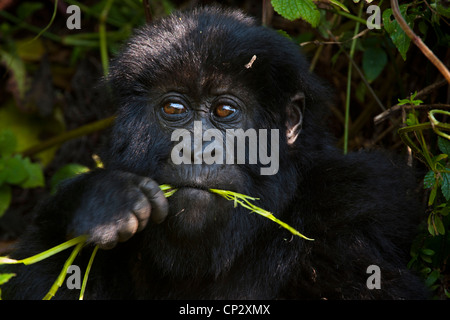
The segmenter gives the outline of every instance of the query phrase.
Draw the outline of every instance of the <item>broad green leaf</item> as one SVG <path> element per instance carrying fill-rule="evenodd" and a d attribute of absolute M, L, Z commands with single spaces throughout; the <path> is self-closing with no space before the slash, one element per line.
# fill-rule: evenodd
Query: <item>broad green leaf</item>
<path fill-rule="evenodd" d="M 436 233 L 433 222 L 433 213 L 429 214 L 429 215 L 427 219 L 427 228 L 429 233 L 434 236 L 435 234 L 436 236 Z"/>
<path fill-rule="evenodd" d="M 6 178 L 7 174 L 6 165 L 5 163 L 7 158 L 5 157 L 0 157 L 0 187 L 3 184 Z"/>
<path fill-rule="evenodd" d="M 450 7 L 448 4 L 448 0 L 446 5 L 443 4 L 444 1 L 440 1 L 436 2 L 429 5 L 436 10 L 438 14 L 443 16 L 447 18 L 450 18 Z"/>
<path fill-rule="evenodd" d="M 0 128 L 7 128 L 13 132 L 17 141 L 17 146 L 15 151 L 20 152 L 25 150 L 42 142 L 42 140 L 38 137 L 45 136 L 49 137 L 59 134 L 64 131 L 64 124 L 61 116 L 59 116 L 43 121 L 39 118 L 32 115 L 22 113 L 14 104 L 14 100 L 9 100 L 4 103 L 0 109 Z M 57 146 L 34 155 L 44 166 L 50 163 L 58 146 Z"/>
<path fill-rule="evenodd" d="M 438 278 L 439 278 L 440 274 L 439 270 L 433 270 L 430 274 L 425 281 L 425 283 L 428 287 L 434 284 Z"/>
<path fill-rule="evenodd" d="M 300 18 L 310 23 L 313 27 L 317 27 L 320 21 L 320 13 L 313 1 L 309 0 L 272 0 L 271 2 L 273 7 L 275 11 L 287 19 L 292 21 Z"/>
<path fill-rule="evenodd" d="M 432 263 L 432 258 L 429 256 L 425 255 L 421 255 L 421 259 L 426 262 L 428 263 Z"/>
<path fill-rule="evenodd" d="M 411 40 L 402 29 L 398 23 L 393 16 L 392 9 L 389 8 L 384 11 L 382 15 L 383 23 L 385 29 L 389 34 L 392 41 L 399 51 L 403 59 L 406 60 L 406 53 L 409 48 Z M 407 17 L 407 12 L 408 4 L 404 4 L 399 6 L 400 12 L 403 17 L 409 26 L 412 28 L 414 27 L 414 19 L 408 16 Z"/>
<path fill-rule="evenodd" d="M 447 201 L 450 201 L 450 173 L 442 172 L 441 175 L 442 175 L 441 190 L 444 196 Z"/>
<path fill-rule="evenodd" d="M 17 94 L 20 99 L 24 98 L 26 90 L 26 71 L 24 62 L 19 57 L 16 52 L 8 52 L 0 49 L 0 60 L 8 69 L 11 74 L 12 78 L 12 82 L 15 86 L 16 91 L 17 89 Z"/>
<path fill-rule="evenodd" d="M 85 166 L 79 164 L 73 163 L 65 165 L 64 166 L 58 169 L 52 177 L 50 181 L 51 189 L 51 193 L 55 193 L 58 185 L 60 182 L 66 179 L 71 178 L 79 174 L 89 171 L 89 168 Z"/>
<path fill-rule="evenodd" d="M 11 279 L 11 278 L 15 276 L 15 274 L 13 273 L 3 273 L 5 274 L 0 274 L 0 285 L 1 285 L 5 283 Z"/>
<path fill-rule="evenodd" d="M 5 182 L 12 184 L 19 184 L 25 181 L 28 177 L 28 172 L 23 162 L 23 159 L 20 158 L 20 156 L 15 156 L 10 158 L 6 159 L 5 164 L 5 169 L 7 172 L 6 179 L 5 177 Z"/>
<path fill-rule="evenodd" d="M 424 189 L 431 188 L 435 185 L 436 181 L 434 173 L 431 169 L 425 176 L 424 179 Z"/>
<path fill-rule="evenodd" d="M 363 55 L 362 66 L 367 79 L 369 82 L 375 80 L 380 74 L 382 72 L 388 61 L 386 52 L 382 49 L 378 47 L 369 47 L 364 51 Z"/>
<path fill-rule="evenodd" d="M 422 253 L 426 255 L 430 256 L 435 254 L 434 250 L 425 248 L 421 250 Z"/>
<path fill-rule="evenodd" d="M 22 161 L 28 174 L 28 179 L 23 182 L 20 187 L 27 188 L 43 187 L 45 184 L 42 168 L 40 164 L 38 163 L 33 163 L 28 159 L 30 158 L 26 158 Z"/>
<path fill-rule="evenodd" d="M 441 152 L 445 154 L 450 155 L 450 142 L 449 140 L 442 137 L 438 136 L 438 146 Z"/>
<path fill-rule="evenodd" d="M 0 217 L 3 215 L 8 208 L 11 202 L 12 195 L 10 186 L 6 185 L 1 185 L 0 188 Z"/>
<path fill-rule="evenodd" d="M 439 216 L 435 215 L 434 218 L 434 222 L 436 229 L 438 233 L 444 235 L 445 233 L 445 228 L 441 218 Z"/>
<path fill-rule="evenodd" d="M 431 206 L 433 204 L 437 194 L 437 191 L 438 189 L 436 184 L 431 190 L 428 202 L 428 206 Z"/>
<path fill-rule="evenodd" d="M 17 142 L 14 134 L 11 130 L 7 129 L 0 131 L 0 155 L 10 155 L 15 151 L 17 144 Z"/>

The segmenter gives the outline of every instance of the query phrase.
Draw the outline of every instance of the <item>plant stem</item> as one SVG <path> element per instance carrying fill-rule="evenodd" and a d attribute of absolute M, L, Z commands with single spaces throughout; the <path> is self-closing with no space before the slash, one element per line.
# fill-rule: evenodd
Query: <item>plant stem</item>
<path fill-rule="evenodd" d="M 37 153 L 41 152 L 54 146 L 62 143 L 66 141 L 104 129 L 110 126 L 115 120 L 115 116 L 111 116 L 111 117 L 104 119 L 85 125 L 73 130 L 64 133 L 55 137 L 49 139 L 37 145 L 31 147 L 19 153 L 24 157 L 33 155 Z"/>
<path fill-rule="evenodd" d="M 85 273 L 83 280 L 82 286 L 80 291 L 79 300 L 83 300 L 86 287 L 89 274 L 94 260 L 96 254 L 98 250 L 98 246 L 95 246 L 95 247 L 92 253 L 87 267 Z"/>
<path fill-rule="evenodd" d="M 348 144 L 349 122 L 350 105 L 351 89 L 351 85 L 352 65 L 351 61 L 348 66 L 347 85 L 346 95 L 345 112 L 345 117 L 344 140 L 344 154 L 348 154 Z M 350 52 L 350 60 L 352 60 L 354 55 L 357 40 L 356 36 L 359 32 L 360 23 L 361 22 L 357 21 L 355 27 L 354 34 L 354 38 L 352 41 Z M 363 6 L 363 2 L 361 2 L 359 10 L 358 17 L 360 17 L 362 12 Z"/>
<path fill-rule="evenodd" d="M 100 43 L 100 50 L 101 58 L 103 69 L 104 76 L 107 76 L 109 68 L 109 63 L 107 43 L 106 30 L 106 23 L 108 14 L 114 0 L 108 0 L 104 8 L 101 13 L 99 21 L 100 21 L 99 27 Z"/>
<path fill-rule="evenodd" d="M 0 260 L 0 264 L 18 264 L 23 263 L 21 264 L 28 265 L 33 264 L 48 258 L 75 245 L 81 244 L 86 241 L 86 236 L 82 235 L 82 236 L 77 237 L 60 244 L 52 248 L 30 257 L 23 259 L 19 260 L 9 259 L 4 259 Z"/>
<path fill-rule="evenodd" d="M 446 67 L 434 54 L 426 45 L 419 36 L 417 36 L 414 32 L 409 26 L 402 16 L 399 9 L 398 0 L 390 0 L 393 14 L 400 26 L 406 34 L 422 52 L 436 67 L 446 79 L 449 84 L 450 82 L 450 71 Z"/>
<path fill-rule="evenodd" d="M 336 13 L 340 15 L 355 21 L 359 24 L 361 24 L 361 23 L 365 25 L 367 24 L 367 21 L 361 18 L 361 14 L 360 12 L 358 17 L 344 11 L 340 10 L 335 10 L 335 14 Z"/>
<path fill-rule="evenodd" d="M 84 242 L 80 242 L 74 249 L 69 257 L 66 261 L 57 279 L 53 284 L 51 288 L 44 298 L 42 299 L 45 300 L 49 300 L 54 296 L 56 292 L 61 286 L 67 274 L 67 270 L 83 247 L 84 246 Z"/>

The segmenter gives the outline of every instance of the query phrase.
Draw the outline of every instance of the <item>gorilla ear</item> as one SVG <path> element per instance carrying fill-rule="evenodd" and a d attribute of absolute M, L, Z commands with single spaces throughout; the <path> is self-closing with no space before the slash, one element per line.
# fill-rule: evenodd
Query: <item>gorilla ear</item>
<path fill-rule="evenodd" d="M 287 107 L 286 114 L 287 112 L 287 118 L 286 125 L 287 129 L 286 134 L 287 138 L 287 142 L 290 146 L 295 142 L 302 129 L 303 115 L 305 104 L 305 96 L 303 92 L 299 92 L 291 98 L 291 100 Z"/>

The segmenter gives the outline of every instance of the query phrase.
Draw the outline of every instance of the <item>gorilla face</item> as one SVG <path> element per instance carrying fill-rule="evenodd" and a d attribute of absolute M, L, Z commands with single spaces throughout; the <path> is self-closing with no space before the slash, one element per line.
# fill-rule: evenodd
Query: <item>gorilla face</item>
<path fill-rule="evenodd" d="M 206 190 L 212 188 L 228 190 L 268 199 L 267 194 L 278 194 L 280 182 L 288 192 L 295 189 L 297 182 L 292 173 L 293 167 L 288 153 L 294 149 L 295 141 L 302 126 L 304 100 L 299 73 L 285 63 L 294 57 L 301 70 L 306 68 L 294 45 L 265 28 L 256 26 L 251 19 L 233 14 L 217 15 L 213 10 L 171 17 L 160 23 L 140 29 L 112 65 L 110 79 L 121 106 L 106 162 L 109 167 L 151 177 L 161 184 L 169 184 L 179 189 L 170 200 L 168 224 L 177 231 L 177 235 L 190 235 L 199 234 L 206 229 L 220 230 L 232 217 L 234 207 Z M 273 48 L 280 41 L 285 51 L 275 53 Z M 270 174 L 260 174 L 269 167 L 274 168 Z"/>

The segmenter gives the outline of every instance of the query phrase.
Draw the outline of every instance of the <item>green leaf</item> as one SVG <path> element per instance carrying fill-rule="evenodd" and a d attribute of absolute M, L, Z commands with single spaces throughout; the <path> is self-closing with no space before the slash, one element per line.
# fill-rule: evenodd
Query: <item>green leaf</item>
<path fill-rule="evenodd" d="M 436 230 L 438 233 L 444 235 L 445 233 L 445 228 L 441 218 L 439 216 L 435 215 L 434 218 L 434 222 Z"/>
<path fill-rule="evenodd" d="M 427 228 L 429 233 L 434 236 L 435 234 L 436 236 L 436 233 L 432 219 L 433 219 L 433 215 L 435 214 L 432 213 L 430 214 L 429 215 L 427 221 Z"/>
<path fill-rule="evenodd" d="M 1 285 L 7 282 L 13 277 L 16 275 L 13 273 L 6 273 L 4 274 L 0 274 L 0 285 Z"/>
<path fill-rule="evenodd" d="M 8 173 L 6 169 L 6 165 L 5 163 L 8 158 L 2 157 L 0 157 L 0 187 L 4 182 Z"/>
<path fill-rule="evenodd" d="M 30 158 L 26 158 L 22 161 L 28 174 L 28 179 L 24 181 L 21 185 L 21 187 L 26 188 L 44 187 L 45 183 L 44 179 L 43 172 L 41 165 L 38 163 L 33 163 L 28 159 Z"/>
<path fill-rule="evenodd" d="M 443 4 L 444 1 L 440 1 L 432 4 L 431 3 L 431 7 L 432 7 L 436 10 L 438 14 L 443 16 L 447 18 L 450 18 L 450 6 L 448 5 L 448 1 L 446 5 Z"/>
<path fill-rule="evenodd" d="M 431 206 L 433 204 L 437 194 L 438 186 L 439 185 L 435 185 L 431 190 L 428 202 L 428 206 Z"/>
<path fill-rule="evenodd" d="M 435 251 L 431 249 L 429 249 L 425 248 L 421 250 L 422 253 L 426 255 L 431 256 L 435 254 Z"/>
<path fill-rule="evenodd" d="M 0 131 L 0 155 L 10 155 L 15 151 L 17 144 L 16 138 L 14 134 L 11 130 L 7 129 Z"/>
<path fill-rule="evenodd" d="M 343 10 L 348 13 L 350 13 L 350 12 L 347 7 L 343 4 L 336 0 L 330 0 L 330 2 L 334 5 L 339 7 Z"/>
<path fill-rule="evenodd" d="M 11 202 L 12 194 L 10 186 L 6 185 L 2 185 L 1 187 L 0 185 L 0 217 L 3 215 L 8 208 Z"/>
<path fill-rule="evenodd" d="M 411 126 L 418 125 L 419 123 L 417 116 L 415 112 L 409 112 L 406 120 L 406 124 L 409 126 Z M 409 102 L 408 100 L 405 104 L 404 101 L 405 99 L 400 100 L 399 98 L 399 105 L 408 104 Z"/>
<path fill-rule="evenodd" d="M 393 16 L 392 9 L 387 9 L 382 13 L 383 24 L 385 29 L 389 34 L 392 41 L 399 51 L 403 59 L 406 60 L 406 53 L 409 48 L 411 40 L 406 34 L 400 26 Z M 413 29 L 414 25 L 414 19 L 408 16 L 407 17 L 407 12 L 408 4 L 404 4 L 399 6 L 400 12 L 403 17 L 409 26 Z"/>
<path fill-rule="evenodd" d="M 435 185 L 436 181 L 434 173 L 431 169 L 425 176 L 424 179 L 424 188 L 426 189 L 431 188 Z"/>
<path fill-rule="evenodd" d="M 5 182 L 12 184 L 20 184 L 28 178 L 28 172 L 20 156 L 16 156 L 9 158 L 7 158 L 5 162 L 5 169 L 7 172 L 6 179 L 5 177 Z"/>
<path fill-rule="evenodd" d="M 441 152 L 443 152 L 445 154 L 450 155 L 450 142 L 449 140 L 444 138 L 440 136 L 438 136 L 438 146 Z"/>
<path fill-rule="evenodd" d="M 52 177 L 50 181 L 51 191 L 51 193 L 55 193 L 58 185 L 63 180 L 71 178 L 79 174 L 89 171 L 89 168 L 80 164 L 72 163 L 73 164 L 68 164 L 58 169 Z"/>
<path fill-rule="evenodd" d="M 18 97 L 23 100 L 26 90 L 26 74 L 25 63 L 19 57 L 16 52 L 12 51 L 8 52 L 0 49 L 0 60 L 8 69 L 11 76 L 11 79 L 15 85 L 13 90 L 17 90 Z"/>
<path fill-rule="evenodd" d="M 382 72 L 388 61 L 386 52 L 382 49 L 378 47 L 370 47 L 365 50 L 363 54 L 362 67 L 367 79 L 369 82 L 375 80 L 380 74 Z"/>
<path fill-rule="evenodd" d="M 271 2 L 273 7 L 275 11 L 287 19 L 292 21 L 301 18 L 306 21 L 310 23 L 313 27 L 317 27 L 320 21 L 320 13 L 318 9 L 314 3 L 310 0 L 272 0 Z"/>
<path fill-rule="evenodd" d="M 421 259 L 426 262 L 428 263 L 432 263 L 432 258 L 429 256 L 425 255 L 421 255 Z"/>
<path fill-rule="evenodd" d="M 442 172 L 441 175 L 442 175 L 441 190 L 444 196 L 447 201 L 450 201 L 450 173 Z"/>
<path fill-rule="evenodd" d="M 433 270 L 427 278 L 425 282 L 425 284 L 429 287 L 435 283 L 438 279 L 440 275 L 440 274 L 439 270 Z"/>

